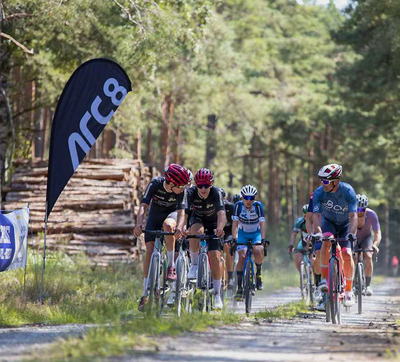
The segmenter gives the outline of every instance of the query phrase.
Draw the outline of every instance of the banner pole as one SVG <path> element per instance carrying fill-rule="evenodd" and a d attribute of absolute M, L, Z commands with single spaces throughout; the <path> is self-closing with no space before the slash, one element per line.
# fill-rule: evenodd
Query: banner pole
<path fill-rule="evenodd" d="M 30 216 L 30 203 L 28 202 L 27 206 L 29 215 L 28 226 L 27 234 L 27 238 L 26 243 L 27 241 L 26 248 L 26 262 L 24 270 L 23 287 L 23 295 L 25 299 L 26 286 L 26 282 L 27 266 L 28 261 L 29 237 Z"/>
<path fill-rule="evenodd" d="M 43 253 L 42 272 L 41 276 L 40 295 L 39 300 L 43 305 L 43 293 L 44 279 L 44 275 L 46 259 L 46 251 L 47 243 L 46 245 L 47 233 L 47 226 L 48 218 L 47 214 L 48 206 L 48 201 L 46 201 L 45 210 L 45 217 L 44 236 L 44 242 Z"/>

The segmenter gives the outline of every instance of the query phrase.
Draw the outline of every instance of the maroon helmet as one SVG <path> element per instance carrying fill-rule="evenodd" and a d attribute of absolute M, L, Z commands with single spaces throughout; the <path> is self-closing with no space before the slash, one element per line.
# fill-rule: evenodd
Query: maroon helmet
<path fill-rule="evenodd" d="M 194 180 L 197 185 L 205 184 L 212 185 L 212 184 L 214 180 L 214 175 L 210 170 L 206 168 L 201 168 L 203 169 L 198 170 L 195 175 Z"/>
<path fill-rule="evenodd" d="M 174 184 L 179 186 L 183 186 L 188 184 L 190 180 L 190 176 L 188 170 L 182 166 L 177 164 L 170 164 L 165 170 L 165 178 L 167 182 L 170 182 Z"/>

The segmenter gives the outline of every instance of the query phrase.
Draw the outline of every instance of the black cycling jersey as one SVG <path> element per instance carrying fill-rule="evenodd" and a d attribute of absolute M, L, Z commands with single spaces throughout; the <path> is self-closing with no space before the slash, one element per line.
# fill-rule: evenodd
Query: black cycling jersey
<path fill-rule="evenodd" d="M 233 234 L 232 233 L 232 216 L 234 213 L 234 204 L 226 200 L 224 200 L 224 204 L 226 213 L 226 217 L 227 221 L 226 225 L 224 228 L 225 236 Z"/>
<path fill-rule="evenodd" d="M 201 219 L 203 222 L 208 224 L 213 223 L 217 223 L 217 213 L 221 210 L 225 210 L 222 194 L 219 188 L 212 186 L 209 195 L 206 199 L 202 199 L 199 195 L 196 187 L 194 186 L 187 190 L 185 198 L 185 205 L 187 215 L 191 210 L 191 216 L 192 218 L 196 217 Z"/>
<path fill-rule="evenodd" d="M 157 177 L 152 180 L 147 187 L 142 199 L 142 203 L 149 205 L 151 201 L 150 214 L 153 209 L 157 211 L 170 212 L 177 210 L 183 209 L 185 208 L 184 199 L 184 192 L 177 194 L 173 192 L 167 192 L 164 187 L 165 177 Z"/>

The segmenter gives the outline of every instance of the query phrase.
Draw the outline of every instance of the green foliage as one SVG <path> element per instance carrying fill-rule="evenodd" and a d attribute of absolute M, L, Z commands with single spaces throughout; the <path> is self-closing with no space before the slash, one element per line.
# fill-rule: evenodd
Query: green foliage
<path fill-rule="evenodd" d="M 0 281 L 2 293 L 0 297 L 0 326 L 9 326 L 38 323 L 43 324 L 92 323 L 104 323 L 116 320 L 122 314 L 130 313 L 137 308 L 137 303 L 141 282 L 141 273 L 131 265 L 117 264 L 105 268 L 95 267 L 83 256 L 72 259 L 61 253 L 50 253 L 47 259 L 44 292 L 44 305 L 38 303 L 41 263 L 35 264 L 32 254 L 28 263 L 25 294 L 23 294 L 23 270 L 17 270 L 3 273 Z"/>
<path fill-rule="evenodd" d="M 309 313 L 309 308 L 302 302 L 298 302 L 296 303 L 292 303 L 285 305 L 279 306 L 275 308 L 271 309 L 266 309 L 262 311 L 256 313 L 255 318 L 260 319 L 277 319 L 275 318 L 284 319 L 292 319 L 303 313 Z"/>

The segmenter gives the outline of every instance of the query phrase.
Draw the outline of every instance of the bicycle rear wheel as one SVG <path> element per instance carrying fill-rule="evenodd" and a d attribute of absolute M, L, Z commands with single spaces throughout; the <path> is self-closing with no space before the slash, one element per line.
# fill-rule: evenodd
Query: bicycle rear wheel
<path fill-rule="evenodd" d="M 301 261 L 300 268 L 300 289 L 302 300 L 305 300 L 306 298 L 306 277 L 305 266 L 303 261 Z"/>
<path fill-rule="evenodd" d="M 245 307 L 246 313 L 248 317 L 251 312 L 252 300 L 252 298 L 253 278 L 251 264 L 252 263 L 248 262 L 246 264 L 244 279 L 243 277 L 244 287 Z"/>
<path fill-rule="evenodd" d="M 356 293 L 358 308 L 358 314 L 362 314 L 362 304 L 363 284 L 363 280 L 362 276 L 363 274 L 362 267 L 362 263 L 358 263 L 357 265 L 355 283 L 356 281 Z"/>
<path fill-rule="evenodd" d="M 160 302 L 159 315 L 161 315 L 163 311 L 165 305 L 166 295 L 168 291 L 167 276 L 167 269 L 168 267 L 167 262 L 165 258 L 161 258 L 161 266 L 159 279 L 160 283 Z"/>
<path fill-rule="evenodd" d="M 333 324 L 340 324 L 340 304 L 339 300 L 340 284 L 338 261 L 332 257 L 330 261 L 329 274 L 329 287 L 328 285 L 329 293 L 329 300 L 331 315 L 331 320 Z"/>

